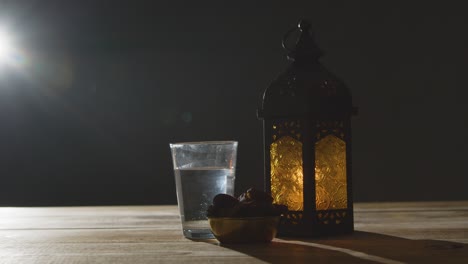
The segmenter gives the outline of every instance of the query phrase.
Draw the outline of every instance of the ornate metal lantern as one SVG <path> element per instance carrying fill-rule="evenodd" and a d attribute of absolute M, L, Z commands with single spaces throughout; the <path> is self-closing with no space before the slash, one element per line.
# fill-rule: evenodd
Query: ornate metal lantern
<path fill-rule="evenodd" d="M 290 30 L 283 39 L 283 46 L 288 52 L 288 59 L 292 60 L 291 65 L 264 91 L 262 103 L 258 113 L 259 119 L 263 120 L 264 135 L 265 191 L 271 194 L 276 203 L 288 205 L 289 212 L 282 216 L 279 229 L 279 235 L 309 236 L 352 232 L 354 228 L 351 176 L 351 115 L 357 111 L 352 105 L 351 95 L 344 83 L 322 66 L 319 59 L 322 54 L 309 31 L 311 25 L 303 20 L 298 23 L 299 36 L 295 46 L 290 49 L 284 43 L 295 29 Z"/>

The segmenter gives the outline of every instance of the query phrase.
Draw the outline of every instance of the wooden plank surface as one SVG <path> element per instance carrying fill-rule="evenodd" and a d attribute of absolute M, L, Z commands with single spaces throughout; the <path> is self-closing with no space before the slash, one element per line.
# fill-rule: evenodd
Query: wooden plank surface
<path fill-rule="evenodd" d="M 0 208 L 0 263 L 176 263 L 374 263 L 468 263 L 468 201 L 456 202 L 392 203 L 368 203 L 355 205 L 355 224 L 356 232 L 352 235 L 311 239 L 279 238 L 268 244 L 232 245 L 219 245 L 216 240 L 196 242 L 183 238 L 176 206 L 74 207 L 28 208 Z"/>

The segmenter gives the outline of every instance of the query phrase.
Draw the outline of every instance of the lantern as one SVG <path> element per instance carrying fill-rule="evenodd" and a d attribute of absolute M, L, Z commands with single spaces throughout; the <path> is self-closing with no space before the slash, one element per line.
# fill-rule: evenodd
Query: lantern
<path fill-rule="evenodd" d="M 298 28 L 290 30 L 283 39 L 283 46 L 288 52 L 288 58 L 293 62 L 264 92 L 261 106 L 258 111 L 258 118 L 263 120 L 264 136 L 265 191 L 271 194 L 275 203 L 287 205 L 289 211 L 281 217 L 278 235 L 311 236 L 352 232 L 354 228 L 351 176 L 351 115 L 358 111 L 353 106 L 350 92 L 342 82 L 320 64 L 319 59 L 322 53 L 317 46 L 310 32 L 310 24 L 303 20 L 298 23 Z M 294 30 L 299 30 L 298 39 L 293 48 L 288 48 L 285 42 Z"/>

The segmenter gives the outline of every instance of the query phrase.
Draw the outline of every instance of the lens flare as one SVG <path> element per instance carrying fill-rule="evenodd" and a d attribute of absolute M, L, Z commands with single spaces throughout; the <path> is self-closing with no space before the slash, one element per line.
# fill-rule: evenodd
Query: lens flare
<path fill-rule="evenodd" d="M 20 48 L 15 41 L 12 35 L 5 29 L 0 27 L 0 66 L 7 66 L 12 69 L 20 70 L 24 70 L 31 62 L 28 58 L 29 57 L 26 51 Z"/>
<path fill-rule="evenodd" d="M 9 36 L 5 31 L 0 29 L 0 59 L 2 60 L 7 59 L 10 55 L 12 50 L 12 46 L 10 37 Z"/>

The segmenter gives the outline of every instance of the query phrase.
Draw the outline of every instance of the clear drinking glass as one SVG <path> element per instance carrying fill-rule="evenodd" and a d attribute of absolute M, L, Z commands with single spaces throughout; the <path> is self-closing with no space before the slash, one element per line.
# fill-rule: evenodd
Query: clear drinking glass
<path fill-rule="evenodd" d="M 237 148 L 238 142 L 234 141 L 206 141 L 204 142 L 187 142 L 170 144 L 172 155 L 176 185 L 178 203 L 184 236 L 191 239 L 203 239 L 214 238 L 210 230 L 206 215 L 207 209 L 215 195 L 222 193 L 234 195 L 235 168 L 236 164 Z"/>

